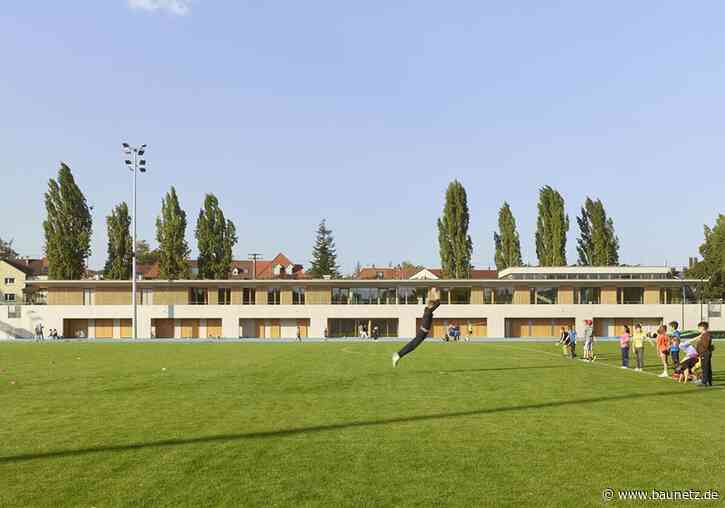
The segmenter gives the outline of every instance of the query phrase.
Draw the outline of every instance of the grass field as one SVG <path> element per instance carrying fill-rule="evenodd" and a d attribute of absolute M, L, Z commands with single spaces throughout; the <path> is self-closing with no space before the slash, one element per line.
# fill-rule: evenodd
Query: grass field
<path fill-rule="evenodd" d="M 618 370 L 616 343 L 600 345 L 601 362 L 591 365 L 563 358 L 553 345 L 540 343 L 448 344 L 428 342 L 393 370 L 389 355 L 400 345 L 377 343 L 267 344 L 36 344 L 0 343 L 0 506 L 422 506 L 602 506 L 602 489 L 718 489 L 725 495 L 725 390 L 684 386 L 659 378 L 652 347 L 648 349 L 648 373 Z M 724 347 L 718 346 L 714 359 L 716 386 L 725 382 L 718 368 L 725 365 Z M 608 505 L 659 505 L 615 500 Z"/>

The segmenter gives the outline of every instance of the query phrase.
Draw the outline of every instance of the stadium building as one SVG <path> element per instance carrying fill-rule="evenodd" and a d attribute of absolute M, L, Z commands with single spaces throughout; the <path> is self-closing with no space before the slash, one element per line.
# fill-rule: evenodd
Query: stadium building
<path fill-rule="evenodd" d="M 301 278 L 205 280 L 175 280 L 143 279 L 138 281 L 138 336 L 145 338 L 295 338 L 298 330 L 303 337 L 355 337 L 362 324 L 369 330 L 377 324 L 383 337 L 409 337 L 415 335 L 428 287 L 441 287 L 444 304 L 436 312 L 432 336 L 442 337 L 449 323 L 458 324 L 465 336 L 471 325 L 474 337 L 556 337 L 562 325 L 581 327 L 584 319 L 593 319 L 596 336 L 617 336 L 625 326 L 641 322 L 648 330 L 673 320 L 683 323 L 682 329 L 692 329 L 702 319 L 711 321 L 711 329 L 725 330 L 720 304 L 701 301 L 698 297 L 701 281 L 677 278 L 674 271 L 666 267 L 563 267 L 549 268 L 519 267 L 496 272 L 480 271 L 478 278 L 459 280 L 440 279 L 434 270 L 425 269 L 401 279 L 382 277 L 326 280 Z M 37 324 L 42 323 L 47 331 L 54 327 L 64 337 L 127 338 L 132 336 L 130 281 L 90 280 L 67 281 L 31 279 L 25 282 L 30 291 L 47 295 L 46 303 L 39 305 L 6 305 L 0 316 L 0 338 L 31 336 Z"/>

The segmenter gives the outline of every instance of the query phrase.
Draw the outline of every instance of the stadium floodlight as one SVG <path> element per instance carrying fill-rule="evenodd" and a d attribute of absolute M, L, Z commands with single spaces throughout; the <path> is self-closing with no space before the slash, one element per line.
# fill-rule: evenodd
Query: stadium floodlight
<path fill-rule="evenodd" d="M 140 145 L 140 147 L 133 147 L 124 142 L 122 145 L 123 151 L 126 156 L 133 155 L 133 158 L 124 158 L 124 163 L 133 174 L 132 207 L 133 220 L 132 225 L 132 272 L 131 276 L 132 280 L 132 293 L 131 297 L 133 310 L 132 317 L 133 338 L 138 339 L 137 312 L 137 264 L 136 241 L 137 218 L 136 204 L 137 172 L 146 173 L 146 160 L 139 158 L 145 154 L 146 144 Z"/>

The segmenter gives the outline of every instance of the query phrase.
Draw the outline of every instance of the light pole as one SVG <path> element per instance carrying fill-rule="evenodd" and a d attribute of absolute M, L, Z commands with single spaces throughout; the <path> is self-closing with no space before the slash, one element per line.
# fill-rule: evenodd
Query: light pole
<path fill-rule="evenodd" d="M 137 172 L 146 173 L 146 160 L 142 158 L 145 154 L 146 144 L 141 145 L 138 147 L 132 147 L 127 143 L 123 142 L 122 145 L 125 156 L 124 163 L 133 174 L 132 207 L 133 211 L 132 234 L 132 301 L 133 312 L 132 317 L 133 338 L 138 339 L 137 314 L 137 291 L 136 286 L 137 278 L 136 267 L 137 269 L 136 250 L 136 227 L 137 223 L 136 200 Z"/>

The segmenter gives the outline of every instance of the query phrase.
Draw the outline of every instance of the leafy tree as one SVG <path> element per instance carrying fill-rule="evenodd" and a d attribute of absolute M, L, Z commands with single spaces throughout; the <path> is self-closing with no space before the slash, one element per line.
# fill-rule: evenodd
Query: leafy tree
<path fill-rule="evenodd" d="M 603 203 L 599 199 L 593 200 L 587 197 L 584 205 L 581 209 L 581 215 L 577 218 L 580 234 L 577 242 L 578 264 L 582 266 L 614 266 L 619 264 L 619 240 L 615 233 L 613 220 L 607 216 Z"/>
<path fill-rule="evenodd" d="M 688 277 L 710 280 L 705 284 L 703 294 L 704 298 L 725 298 L 725 215 L 719 214 L 714 227 L 704 226 L 704 234 L 705 238 L 699 249 L 702 259 L 696 263 L 685 272 Z"/>
<path fill-rule="evenodd" d="M 143 240 L 138 240 L 136 243 L 136 256 L 138 264 L 153 264 L 159 261 L 160 255 L 158 249 L 151 249 L 147 241 Z"/>
<path fill-rule="evenodd" d="M 206 194 L 204 206 L 200 211 L 196 227 L 196 237 L 199 251 L 198 264 L 198 278 L 203 279 L 228 279 L 232 258 L 232 251 L 238 240 L 235 227 L 231 220 L 226 219 L 223 212 L 219 206 L 218 199 L 212 194 Z"/>
<path fill-rule="evenodd" d="M 107 279 L 118 280 L 126 280 L 130 278 L 132 267 L 132 241 L 130 232 L 131 220 L 129 213 L 127 204 L 123 201 L 113 209 L 111 215 L 106 217 L 108 240 L 107 254 L 108 256 L 104 269 L 104 277 Z"/>
<path fill-rule="evenodd" d="M 540 266 L 563 266 L 567 265 L 566 256 L 566 238 L 569 227 L 569 219 L 565 212 L 564 200 L 560 193 L 549 186 L 545 186 L 540 191 L 538 207 L 537 229 L 535 237 L 537 255 Z"/>
<path fill-rule="evenodd" d="M 48 270 L 50 279 L 78 280 L 82 278 L 86 269 L 86 261 L 91 253 L 90 241 L 92 232 L 92 217 L 84 195 L 76 183 L 70 169 L 66 164 L 61 162 L 57 180 L 50 179 L 48 183 L 48 190 L 45 194 L 45 202 L 47 217 L 43 224 L 45 236 L 45 243 L 44 248 L 49 264 Z"/>
<path fill-rule="evenodd" d="M 466 191 L 462 184 L 456 180 L 449 184 L 446 192 L 445 203 L 442 217 L 437 220 L 441 265 L 445 278 L 465 279 L 470 277 L 472 251 L 473 247 L 471 238 L 468 233 L 470 219 Z"/>
<path fill-rule="evenodd" d="M 498 220 L 499 232 L 494 234 L 495 248 L 495 260 L 498 271 L 511 267 L 522 266 L 522 261 L 520 240 L 516 225 L 516 221 L 507 202 L 504 203 L 499 212 Z"/>
<path fill-rule="evenodd" d="M 14 250 L 12 246 L 13 244 L 13 240 L 6 241 L 0 238 L 0 259 L 14 259 L 18 257 L 18 253 Z"/>
<path fill-rule="evenodd" d="M 187 223 L 185 211 L 180 206 L 175 188 L 173 186 L 163 199 L 162 204 L 161 216 L 157 218 L 156 222 L 159 257 L 159 263 L 160 277 L 167 280 L 180 279 L 188 279 L 190 275 L 188 259 L 190 252 L 185 236 Z"/>
<path fill-rule="evenodd" d="M 326 227 L 326 220 L 323 219 L 318 227 L 315 245 L 313 251 L 310 270 L 307 272 L 314 278 L 322 278 L 329 275 L 332 278 L 340 278 L 339 268 L 337 264 L 337 254 L 332 231 Z"/>

